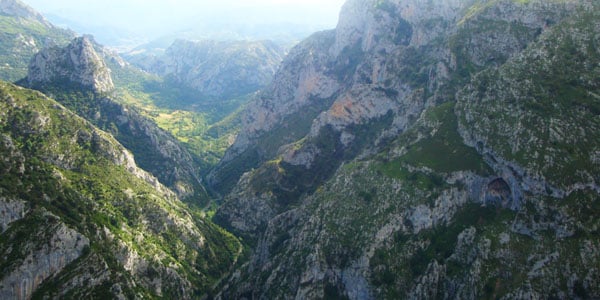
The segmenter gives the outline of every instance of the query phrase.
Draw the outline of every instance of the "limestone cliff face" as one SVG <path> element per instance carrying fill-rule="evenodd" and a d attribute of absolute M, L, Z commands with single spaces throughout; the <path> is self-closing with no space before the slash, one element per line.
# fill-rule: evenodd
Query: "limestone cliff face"
<path fill-rule="evenodd" d="M 27 80 L 27 84 L 33 87 L 57 84 L 62 85 L 76 84 L 98 93 L 109 93 L 115 88 L 110 75 L 110 70 L 102 59 L 95 50 L 93 45 L 89 38 L 84 36 L 74 39 L 66 48 L 59 48 L 55 47 L 46 49 L 40 52 L 32 58 L 29 68 Z"/>
<path fill-rule="evenodd" d="M 270 87 L 266 89 L 246 108 L 242 133 L 209 178 L 216 188 L 228 192 L 215 217 L 220 223 L 257 244 L 250 260 L 228 283 L 219 296 L 224 299 L 242 297 L 254 298 L 447 299 L 505 298 L 598 297 L 598 267 L 585 267 L 599 259 L 599 243 L 592 238 L 598 228 L 597 211 L 598 188 L 597 179 L 597 104 L 597 50 L 597 4 L 588 1 L 347 1 L 336 30 L 314 35 L 290 52 Z"/>
<path fill-rule="evenodd" d="M 238 253 L 238 244 L 235 239 L 217 228 L 208 220 L 191 212 L 172 191 L 163 185 L 152 175 L 138 167 L 129 151 L 108 133 L 99 129 L 55 101 L 35 91 L 0 82 L 0 202 L 0 269 L 0 297 L 9 299 L 52 298 L 116 298 L 159 297 L 189 299 L 198 294 L 206 294 L 214 283 L 228 270 Z"/>
<path fill-rule="evenodd" d="M 347 147 L 357 138 L 345 128 L 368 123 L 381 118 L 389 112 L 395 112 L 393 131 L 402 130 L 418 116 L 428 101 L 434 100 L 411 86 L 410 81 L 397 76 L 411 61 L 431 56 L 431 61 L 417 71 L 430 77 L 429 87 L 435 91 L 446 80 L 453 63 L 450 50 L 439 44 L 441 38 L 446 38 L 454 29 L 460 17 L 459 12 L 469 6 L 465 1 L 444 2 L 433 9 L 417 2 L 404 1 L 400 3 L 391 2 L 349 1 L 344 6 L 339 25 L 335 31 L 317 34 L 295 48 L 288 56 L 270 88 L 266 89 L 246 110 L 243 129 L 221 163 L 222 168 L 230 170 L 229 165 L 238 165 L 237 157 L 255 157 L 254 166 L 261 160 L 274 157 L 281 146 L 298 140 L 308 134 L 308 137 L 317 137 L 321 129 L 331 125 L 340 135 L 342 144 Z M 276 140 L 267 138 L 267 133 L 277 126 L 287 126 L 287 120 L 293 120 L 291 134 Z M 298 154 L 297 148 L 293 153 L 284 154 L 284 158 L 301 157 L 310 160 L 306 154 Z M 212 178 L 215 185 L 220 185 L 220 167 L 216 168 Z M 238 172 L 248 170 L 243 167 L 234 169 Z M 297 160 L 288 162 L 298 165 L 303 164 Z M 304 118 L 295 116 L 308 113 Z M 429 40 L 415 35 L 426 36 Z M 267 145 L 262 142 L 269 140 Z"/>
<path fill-rule="evenodd" d="M 118 69 L 127 67 L 126 63 L 118 56 L 108 51 L 89 37 L 76 38 L 69 46 L 62 48 L 55 47 L 43 50 L 32 59 L 27 77 L 22 84 L 53 95 L 60 102 L 99 127 L 108 131 L 132 152 L 131 160 L 135 159 L 136 163 L 178 194 L 181 198 L 196 203 L 206 201 L 207 196 L 198 172 L 198 167 L 192 156 L 174 137 L 158 127 L 155 123 L 143 116 L 137 110 L 122 105 L 116 97 L 110 93 L 114 88 L 110 72 L 104 59 L 110 60 L 111 65 Z"/>
<path fill-rule="evenodd" d="M 68 265 L 81 256 L 84 248 L 89 247 L 90 240 L 80 233 L 66 226 L 64 223 L 60 222 L 58 217 L 46 211 L 42 210 L 39 217 L 46 223 L 44 227 L 36 227 L 31 236 L 32 239 L 27 241 L 30 248 L 20 265 L 15 261 L 11 262 L 12 266 L 3 269 L 3 276 L 0 282 L 0 297 L 7 299 L 30 299 L 35 291 L 46 279 L 59 273 Z"/>
<path fill-rule="evenodd" d="M 0 213 L 3 217 L 2 216 L 1 222 L 0 233 L 5 231 L 11 223 L 17 221 L 21 219 L 25 216 L 26 210 L 26 204 L 24 201 L 4 198 L 2 198 L 0 202 Z"/>
<path fill-rule="evenodd" d="M 187 86 L 199 92 L 204 96 L 210 98 L 225 99 L 239 96 L 254 92 L 270 83 L 274 74 L 277 70 L 284 55 L 283 49 L 272 42 L 266 41 L 219 41 L 207 40 L 195 42 L 183 40 L 176 40 L 161 56 L 147 57 L 144 53 L 129 55 L 128 59 L 143 69 L 175 81 L 179 84 Z"/>
<path fill-rule="evenodd" d="M 256 97 L 244 112 L 242 130 L 220 163 L 208 177 L 209 183 L 226 193 L 243 173 L 281 155 L 282 163 L 305 174 L 320 173 L 322 178 L 307 184 L 303 189 L 312 189 L 329 176 L 342 161 L 377 148 L 378 144 L 396 136 L 411 126 L 426 107 L 449 100 L 471 74 L 487 66 L 500 64 L 523 49 L 551 24 L 555 23 L 582 4 L 571 1 L 546 4 L 541 0 L 519 5 L 511 1 L 488 2 L 450 1 L 436 1 L 425 3 L 418 1 L 348 1 L 343 9 L 338 27 L 335 31 L 319 33 L 299 45 L 288 55 L 272 84 Z M 325 152 L 316 144 L 325 139 L 332 149 Z M 324 162 L 335 165 L 326 170 L 318 169 Z"/>

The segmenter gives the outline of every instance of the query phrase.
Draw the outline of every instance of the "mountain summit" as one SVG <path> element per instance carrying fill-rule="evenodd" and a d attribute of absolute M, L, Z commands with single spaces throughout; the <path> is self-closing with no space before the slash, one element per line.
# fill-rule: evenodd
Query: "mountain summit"
<path fill-rule="evenodd" d="M 106 66 L 105 62 L 95 50 L 93 43 L 88 36 L 84 36 L 74 39 L 66 48 L 54 47 L 48 48 L 43 50 L 34 56 L 29 66 L 28 75 L 26 79 L 28 85 L 32 87 L 37 87 L 47 85 L 77 85 L 97 93 L 107 93 L 113 90 L 114 87 L 110 73 L 110 69 Z"/>

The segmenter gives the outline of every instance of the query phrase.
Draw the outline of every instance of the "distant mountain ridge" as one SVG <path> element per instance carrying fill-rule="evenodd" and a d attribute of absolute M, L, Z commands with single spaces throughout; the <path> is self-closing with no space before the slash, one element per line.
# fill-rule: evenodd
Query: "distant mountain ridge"
<path fill-rule="evenodd" d="M 43 16 L 19 0 L 2 0 L 0 3 L 0 20 L 2 20 L 0 27 L 0 79 L 14 81 L 21 79 L 27 75 L 27 67 L 32 56 L 43 48 L 58 45 L 66 45 L 75 35 L 70 31 L 58 28 L 49 23 Z"/>
<path fill-rule="evenodd" d="M 22 18 L 27 19 L 35 20 L 47 27 L 53 27 L 53 25 L 46 20 L 41 14 L 25 4 L 19 0 L 0 0 L 0 13 L 6 15 L 18 17 Z"/>
<path fill-rule="evenodd" d="M 207 98 L 214 98 L 222 100 L 238 97 L 255 91 L 269 84 L 284 55 L 284 51 L 281 47 L 270 41 L 219 41 L 211 40 L 195 41 L 177 40 L 161 55 L 147 55 L 143 52 L 131 54 L 125 57 L 135 65 L 147 71 L 160 75 L 181 85 L 188 86 Z"/>

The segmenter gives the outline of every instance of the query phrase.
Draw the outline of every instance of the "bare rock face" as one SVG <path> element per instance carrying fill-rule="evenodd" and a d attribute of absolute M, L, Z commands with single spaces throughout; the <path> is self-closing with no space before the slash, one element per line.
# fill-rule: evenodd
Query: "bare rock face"
<path fill-rule="evenodd" d="M 46 49 L 35 55 L 30 64 L 27 78 L 26 79 L 28 86 L 32 87 L 56 84 L 61 85 L 66 85 L 73 84 L 87 88 L 96 93 L 107 93 L 112 91 L 114 87 L 110 74 L 110 70 L 95 50 L 92 42 L 89 37 L 84 36 L 74 39 L 66 48 L 59 48 L 55 47 Z"/>
<path fill-rule="evenodd" d="M 255 140 L 263 133 L 268 131 L 281 122 L 283 118 L 299 111 L 306 106 L 313 104 L 318 105 L 319 101 L 332 97 L 340 87 L 340 83 L 325 74 L 328 61 L 326 50 L 330 47 L 333 37 L 331 32 L 321 32 L 304 41 L 289 53 L 280 70 L 275 76 L 273 82 L 248 108 L 244 113 L 243 118 L 244 126 L 235 143 L 225 155 L 224 162 L 232 159 L 232 157 L 244 151 L 248 148 L 250 140 Z"/>
<path fill-rule="evenodd" d="M 348 1 L 343 7 L 338 26 L 334 31 L 318 33 L 303 42 L 290 52 L 273 81 L 247 108 L 243 115 L 243 127 L 234 144 L 226 153 L 219 166 L 210 174 L 209 181 L 219 188 L 224 180 L 221 170 L 249 170 L 237 167 L 242 159 L 247 162 L 245 166 L 256 167 L 261 160 L 269 160 L 281 153 L 285 157 L 302 157 L 304 161 L 314 161 L 312 146 L 307 142 L 303 148 L 285 146 L 305 137 L 316 139 L 331 126 L 338 134 L 343 149 L 363 148 L 364 139 L 355 135 L 350 128 L 365 126 L 382 121 L 389 112 L 395 115 L 391 127 L 385 128 L 390 132 L 373 134 L 371 144 L 381 135 L 394 134 L 405 129 L 414 121 L 426 106 L 436 101 L 435 97 L 427 97 L 409 80 L 397 76 L 414 60 L 426 61 L 427 65 L 416 71 L 426 73 L 415 77 L 428 77 L 430 89 L 437 90 L 449 79 L 449 70 L 454 69 L 451 51 L 438 43 L 454 30 L 462 9 L 469 5 L 463 1 L 452 1 L 436 4 L 424 4 L 417 1 Z M 287 130 L 289 134 L 270 134 L 270 132 Z M 293 161 L 285 159 L 289 164 L 300 165 Z M 294 155 L 278 151 L 294 151 Z"/>
<path fill-rule="evenodd" d="M 391 1 L 348 1 L 343 8 L 338 26 L 334 31 L 317 33 L 294 48 L 283 63 L 272 84 L 256 97 L 243 114 L 242 130 L 219 164 L 208 176 L 209 183 L 225 193 L 243 173 L 281 155 L 281 163 L 306 175 L 318 173 L 317 179 L 305 178 L 308 190 L 330 176 L 341 161 L 355 157 L 368 148 L 376 147 L 377 141 L 398 134 L 412 124 L 426 107 L 437 101 L 436 97 L 428 97 L 407 78 L 399 76 L 413 59 L 427 59 L 428 64 L 420 69 L 430 81 L 429 86 L 433 91 L 438 90 L 449 77 L 448 73 L 452 68 L 452 58 L 449 50 L 435 40 L 414 39 L 414 34 L 419 30 L 432 30 L 428 24 L 435 21 L 441 24 L 426 36 L 449 34 L 453 23 L 459 18 L 458 12 L 467 4 L 457 1 L 441 4 L 440 10 L 423 8 L 418 2 L 398 3 Z M 422 58 L 415 58 L 417 52 L 422 52 Z M 324 165 L 330 166 L 326 171 L 320 168 Z"/>
<path fill-rule="evenodd" d="M 5 255 L 27 249 L 21 253 L 27 255 L 20 260 L 11 262 L 9 267 L 4 269 L 0 282 L 0 296 L 4 299 L 30 299 L 33 293 L 44 280 L 59 273 L 69 264 L 82 255 L 84 248 L 89 247 L 90 240 L 78 232 L 68 227 L 55 216 L 44 210 L 36 212 L 39 223 L 33 223 L 31 235 L 27 237 L 21 243 L 13 245 L 19 249 L 11 249 L 9 253 L 2 253 Z"/>
<path fill-rule="evenodd" d="M 209 184 L 219 191 L 227 193 L 244 173 L 260 166 L 264 162 L 282 157 L 280 165 L 290 174 L 304 182 L 313 181 L 303 188 L 310 190 L 321 180 L 328 178 L 342 161 L 376 149 L 381 144 L 410 128 L 426 108 L 451 99 L 461 87 L 459 82 L 467 80 L 472 72 L 503 63 L 527 47 L 551 24 L 556 23 L 585 3 L 569 1 L 550 4 L 540 1 L 517 4 L 509 0 L 483 4 L 472 1 L 434 1 L 426 3 L 419 1 L 348 1 L 344 6 L 336 31 L 318 33 L 303 42 L 290 52 L 270 87 L 264 89 L 244 111 L 242 129 L 233 145 L 228 149 L 222 160 L 208 176 Z M 317 172 L 317 179 L 303 178 L 298 172 L 308 177 Z M 333 165 L 326 171 L 319 167 L 324 164 Z M 281 197 L 289 198 L 289 193 Z"/>
<path fill-rule="evenodd" d="M 4 232 L 8 228 L 9 224 L 15 221 L 22 219 L 25 215 L 28 209 L 25 201 L 4 198 L 0 198 L 0 233 Z"/>

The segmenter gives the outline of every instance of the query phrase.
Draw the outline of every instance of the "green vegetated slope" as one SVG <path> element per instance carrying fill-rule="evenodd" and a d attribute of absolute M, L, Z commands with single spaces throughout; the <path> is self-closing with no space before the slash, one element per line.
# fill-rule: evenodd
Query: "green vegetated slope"
<path fill-rule="evenodd" d="M 118 57 L 111 56 L 88 36 L 75 39 L 65 47 L 55 47 L 43 50 L 32 59 L 27 77 L 19 83 L 51 95 L 59 102 L 97 126 L 110 133 L 134 154 L 137 165 L 153 174 L 164 184 L 176 192 L 181 199 L 196 206 L 205 206 L 209 201 L 209 197 L 200 179 L 201 170 L 195 157 L 169 133 L 161 129 L 150 119 L 144 116 L 134 107 L 121 104 L 114 94 L 114 86 L 110 69 L 105 62 L 111 62 L 118 68 L 126 67 L 125 62 L 117 66 Z"/>
<path fill-rule="evenodd" d="M 161 128 L 169 132 L 188 148 L 199 160 L 201 170 L 207 170 L 218 162 L 232 142 L 239 128 L 239 117 L 237 113 L 248 100 L 251 95 L 242 96 L 232 99 L 215 99 L 202 96 L 196 91 L 170 80 L 144 72 L 131 66 L 121 67 L 113 65 L 109 61 L 117 93 L 116 101 L 136 108 L 145 116 L 151 119 Z"/>
<path fill-rule="evenodd" d="M 132 155 L 107 133 L 100 130 L 42 94 L 6 83 L 0 83 L 1 174 L 0 179 L 0 198 L 3 208 L 3 220 L 0 247 L 1 257 L 0 294 L 4 298 L 24 297 L 97 298 L 137 297 L 152 298 L 195 298 L 210 293 L 212 286 L 232 268 L 241 247 L 235 238 L 213 224 L 200 213 L 189 209 L 170 191 L 149 174 L 136 167 Z"/>
<path fill-rule="evenodd" d="M 0 79 L 11 81 L 15 81 L 24 78 L 27 73 L 27 68 L 30 60 L 36 52 L 45 47 L 52 45 L 62 45 L 67 43 L 74 36 L 71 32 L 55 27 L 47 23 L 43 23 L 36 19 L 3 14 L 0 14 Z"/>
<path fill-rule="evenodd" d="M 597 33 L 600 28 L 598 9 L 583 13 L 557 26 L 518 57 L 503 66 L 480 73 L 467 88 L 460 93 L 458 112 L 467 137 L 503 157 L 519 164 L 535 175 L 544 177 L 555 187 L 569 190 L 582 188 L 574 186 L 585 184 L 598 185 L 600 170 L 600 130 L 600 52 L 598 48 L 600 37 Z"/>
<path fill-rule="evenodd" d="M 600 270 L 596 267 L 600 261 L 598 237 L 600 206 L 598 192 L 591 189 L 581 189 L 561 199 L 542 195 L 528 195 L 522 207 L 515 211 L 494 203 L 484 204 L 487 196 L 498 192 L 490 182 L 498 175 L 475 149 L 465 145 L 459 135 L 453 103 L 447 103 L 427 111 L 414 128 L 398 138 L 391 147 L 371 158 L 348 162 L 312 194 L 302 198 L 303 204 L 271 219 L 256 249 L 269 257 L 249 267 L 252 271 L 241 269 L 246 276 L 234 280 L 238 285 L 225 292 L 225 298 L 239 294 L 226 294 L 235 290 L 258 297 L 279 298 L 306 291 L 310 297 L 365 299 L 399 299 L 408 297 L 453 299 L 458 298 L 519 298 L 529 294 L 561 298 L 588 298 L 600 293 L 597 287 Z M 245 287 L 244 282 L 258 280 L 254 288 Z"/>
<path fill-rule="evenodd" d="M 455 299 L 592 298 L 600 296 L 600 244 L 598 238 L 600 225 L 599 148 L 598 46 L 598 5 L 587 1 L 474 1 L 473 7 L 464 7 L 453 26 L 445 20 L 430 21 L 429 25 L 411 23 L 414 30 L 440 29 L 443 23 L 452 29 L 440 38 L 418 46 L 386 45 L 400 49 L 392 59 L 384 61 L 388 68 L 404 71 L 385 82 L 370 82 L 369 59 L 381 59 L 372 53 L 363 54 L 357 73 L 345 74 L 361 84 L 397 88 L 391 83 L 399 78 L 428 102 L 409 126 L 393 135 L 384 131 L 398 123 L 370 123 L 369 139 L 361 139 L 360 126 L 336 123 L 321 130 L 319 135 L 308 135 L 287 146 L 295 150 L 312 145 L 305 165 L 286 164 L 285 148 L 244 176 L 217 213 L 218 221 L 255 241 L 254 257 L 221 293 L 222 298 L 431 299 Z M 327 167 L 327 162 L 341 163 L 326 177 L 302 175 Z M 416 1 L 404 12 L 409 18 L 420 4 L 443 10 L 445 5 Z M 402 1 L 372 2 L 393 12 L 403 10 Z M 383 15 L 367 28 L 384 28 L 393 21 Z M 345 146 L 341 137 L 349 131 L 355 137 Z M 385 101 L 385 94 L 374 99 L 370 93 L 363 101 Z M 379 33 L 366 30 L 365 37 L 376 41 Z M 352 146 L 368 150 L 347 156 Z M 313 179 L 310 189 L 305 189 L 307 177 Z M 413 96 L 415 108 L 422 98 Z M 333 153 L 325 162 L 318 158 Z M 344 106 L 350 116 L 352 107 Z"/>
<path fill-rule="evenodd" d="M 302 253 L 319 253 L 319 265 L 323 271 L 331 270 L 333 274 L 322 280 L 315 279 L 311 284 L 322 284 L 324 295 L 347 295 L 357 290 L 363 292 L 365 297 L 396 299 L 416 295 L 420 298 L 517 298 L 529 293 L 550 297 L 587 297 L 597 294 L 597 268 L 586 267 L 598 263 L 596 236 L 598 223 L 593 216 L 598 213 L 597 194 L 589 191 L 574 194 L 563 200 L 541 197 L 529 197 L 526 207 L 517 212 L 491 205 L 487 206 L 469 202 L 470 190 L 460 182 L 447 182 L 441 174 L 406 169 L 395 174 L 378 171 L 378 167 L 371 162 L 352 165 L 336 174 L 336 180 L 325 185 L 323 192 L 313 195 L 315 205 L 308 210 L 318 217 L 313 226 L 288 235 L 301 236 L 314 230 L 320 233 L 307 236 L 307 240 L 317 241 L 322 248 L 294 249 L 278 246 L 285 249 L 274 256 L 283 260 L 287 268 L 303 268 Z M 347 274 L 336 272 L 337 267 L 350 273 L 355 268 L 360 270 L 355 276 L 365 285 L 354 287 L 349 285 Z M 283 257 L 294 257 L 298 263 L 289 265 L 290 260 Z M 288 239 L 278 244 L 294 243 Z M 289 275 L 280 278 L 300 279 Z M 352 184 L 341 184 L 351 179 Z M 279 291 L 279 286 L 268 291 Z"/>
<path fill-rule="evenodd" d="M 138 107 L 164 129 L 169 131 L 188 147 L 200 160 L 202 170 L 207 170 L 214 166 L 223 156 L 225 151 L 232 143 L 240 127 L 239 111 L 254 95 L 260 89 L 269 83 L 285 52 L 271 41 L 221 41 L 207 40 L 197 41 L 177 40 L 163 52 L 155 54 L 147 54 L 144 49 L 124 55 L 131 65 L 124 68 L 115 66 L 110 68 L 116 70 L 113 74 L 122 102 Z M 146 71 L 142 72 L 138 67 Z"/>
<path fill-rule="evenodd" d="M 134 106 L 121 105 L 118 97 L 102 95 L 87 91 L 76 85 L 51 85 L 40 89 L 54 96 L 58 101 L 111 134 L 134 154 L 136 162 L 144 169 L 154 174 L 166 185 L 178 192 L 182 198 L 191 204 L 198 206 L 204 206 L 210 198 L 201 183 L 201 171 L 199 158 L 190 154 L 185 146 L 179 143 L 166 129 L 161 129 L 153 120 L 142 113 Z"/>

